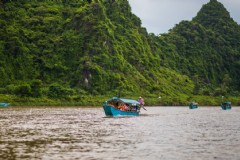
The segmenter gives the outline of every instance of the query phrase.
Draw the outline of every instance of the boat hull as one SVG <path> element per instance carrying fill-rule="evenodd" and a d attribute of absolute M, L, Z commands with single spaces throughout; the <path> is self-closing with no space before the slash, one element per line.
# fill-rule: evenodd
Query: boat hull
<path fill-rule="evenodd" d="M 134 112 L 132 111 L 123 111 L 119 110 L 112 106 L 108 105 L 105 104 L 104 106 L 103 104 L 103 108 L 105 112 L 106 117 L 107 116 L 111 116 L 115 117 L 120 116 L 139 116 L 139 111 Z"/>
<path fill-rule="evenodd" d="M 189 106 L 189 109 L 197 109 L 199 107 L 197 106 Z"/>
<path fill-rule="evenodd" d="M 0 103 L 0 107 L 8 107 L 10 104 L 9 103 L 1 102 Z"/>
<path fill-rule="evenodd" d="M 231 110 L 231 108 L 229 107 L 222 107 L 222 110 Z"/>

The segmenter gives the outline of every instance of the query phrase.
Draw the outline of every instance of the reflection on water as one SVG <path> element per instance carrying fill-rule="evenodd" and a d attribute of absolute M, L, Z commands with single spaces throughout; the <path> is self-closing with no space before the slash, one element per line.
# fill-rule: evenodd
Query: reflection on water
<path fill-rule="evenodd" d="M 70 159 L 93 160 L 119 159 L 142 160 L 148 159 L 151 160 L 160 159 L 169 160 L 182 159 L 186 160 L 219 159 L 223 159 L 240 160 L 240 108 L 234 108 L 229 111 L 222 111 L 220 107 L 210 108 L 205 107 L 194 110 L 191 110 L 186 107 L 149 107 L 147 111 L 142 111 L 141 116 L 137 117 L 111 118 L 107 118 L 101 108 L 64 108 L 60 107 L 34 108 L 9 108 L 0 109 L 0 159 Z"/>

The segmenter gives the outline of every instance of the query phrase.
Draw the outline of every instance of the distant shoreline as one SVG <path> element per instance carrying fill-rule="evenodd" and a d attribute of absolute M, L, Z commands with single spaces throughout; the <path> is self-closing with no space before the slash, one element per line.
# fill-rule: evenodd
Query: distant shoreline
<path fill-rule="evenodd" d="M 20 106 L 22 105 L 16 106 L 11 106 L 11 105 L 7 107 L 2 107 L 3 108 L 45 108 L 43 107 L 52 108 L 102 108 L 102 106 L 90 106 L 92 105 L 84 106 L 63 106 L 57 105 L 59 106 L 55 105 L 42 105 L 44 106 L 36 105 L 26 105 Z M 147 108 L 155 108 L 153 107 L 158 108 L 187 108 L 190 106 L 185 105 L 187 106 L 144 106 Z M 218 106 L 198 106 L 198 108 L 216 108 L 221 107 L 220 105 Z M 233 106 L 231 107 L 236 108 L 240 107 L 240 106 Z M 0 108 L 1 109 L 1 106 Z"/>

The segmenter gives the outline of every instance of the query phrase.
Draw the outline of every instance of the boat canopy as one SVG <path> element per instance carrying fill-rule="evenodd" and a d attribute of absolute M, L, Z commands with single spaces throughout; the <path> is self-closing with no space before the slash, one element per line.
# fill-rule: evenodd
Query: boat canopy
<path fill-rule="evenodd" d="M 112 97 L 114 98 L 107 100 L 109 101 L 114 100 L 121 101 L 125 103 L 127 103 L 130 104 L 128 103 L 133 104 L 140 105 L 140 104 L 137 100 L 127 99 L 115 97 Z"/>
<path fill-rule="evenodd" d="M 223 102 L 222 105 L 231 105 L 231 102 Z"/>

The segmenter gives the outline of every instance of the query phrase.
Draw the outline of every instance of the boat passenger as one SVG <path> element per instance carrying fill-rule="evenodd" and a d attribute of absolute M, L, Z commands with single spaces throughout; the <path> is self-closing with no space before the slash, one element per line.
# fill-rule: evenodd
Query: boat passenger
<path fill-rule="evenodd" d="M 137 109 L 137 108 L 136 104 L 132 104 L 131 107 L 131 111 L 136 111 Z"/>
<path fill-rule="evenodd" d="M 129 108 L 125 103 L 121 103 L 120 106 L 120 110 L 124 111 L 128 111 L 129 109 Z"/>

